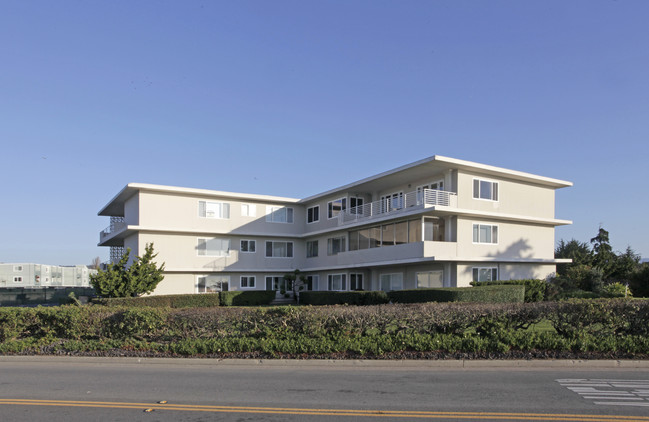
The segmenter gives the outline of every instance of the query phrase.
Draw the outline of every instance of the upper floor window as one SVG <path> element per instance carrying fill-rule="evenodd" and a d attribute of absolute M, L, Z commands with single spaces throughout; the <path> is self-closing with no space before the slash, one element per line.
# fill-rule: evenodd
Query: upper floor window
<path fill-rule="evenodd" d="M 293 208 L 287 207 L 271 206 L 267 206 L 266 209 L 267 214 L 266 219 L 267 222 L 280 223 L 293 223 Z"/>
<path fill-rule="evenodd" d="M 473 243 L 479 243 L 498 244 L 498 225 L 480 224 L 473 224 Z"/>
<path fill-rule="evenodd" d="M 313 207 L 307 208 L 307 223 L 311 223 L 319 221 L 319 206 L 315 206 Z"/>
<path fill-rule="evenodd" d="M 230 250 L 230 239 L 220 238 L 198 238 L 198 243 L 197 250 L 199 256 L 229 256 Z"/>
<path fill-rule="evenodd" d="M 363 198 L 355 197 L 351 197 L 349 198 L 350 204 L 349 202 L 350 207 L 349 210 L 350 214 L 355 214 L 362 215 L 363 213 L 363 205 L 364 201 Z"/>
<path fill-rule="evenodd" d="M 306 257 L 308 258 L 313 257 L 317 257 L 318 255 L 318 241 L 316 240 L 314 241 L 306 241 Z"/>
<path fill-rule="evenodd" d="M 17 265 L 13 266 L 13 271 L 16 272 L 22 272 L 23 270 L 23 266 L 21 265 Z"/>
<path fill-rule="evenodd" d="M 230 219 L 230 204 L 223 202 L 217 202 L 199 201 L 199 217 L 211 218 L 226 219 Z"/>
<path fill-rule="evenodd" d="M 346 248 L 345 247 L 345 237 L 328 238 L 327 242 L 327 255 L 335 255 L 341 252 L 345 252 Z"/>
<path fill-rule="evenodd" d="M 252 253 L 256 252 L 256 241 L 254 240 L 241 240 L 240 243 L 240 251 L 246 253 Z"/>
<path fill-rule="evenodd" d="M 346 198 L 340 198 L 333 201 L 328 202 L 328 219 L 330 219 L 334 218 L 338 216 L 340 212 L 346 210 L 347 200 Z"/>
<path fill-rule="evenodd" d="M 498 280 L 498 269 L 495 267 L 475 267 L 472 269 L 473 275 L 473 281 L 493 281 Z"/>
<path fill-rule="evenodd" d="M 13 278 L 13 282 L 16 283 L 22 283 L 23 280 L 22 276 L 14 276 Z"/>
<path fill-rule="evenodd" d="M 256 217 L 256 205 L 254 204 L 243 203 L 242 205 L 241 203 L 241 215 L 245 217 Z"/>
<path fill-rule="evenodd" d="M 293 242 L 279 241 L 266 241 L 266 257 L 281 258 L 293 258 Z"/>
<path fill-rule="evenodd" d="M 478 199 L 490 200 L 494 201 L 498 201 L 498 182 L 494 182 L 478 179 L 473 179 L 473 198 Z"/>

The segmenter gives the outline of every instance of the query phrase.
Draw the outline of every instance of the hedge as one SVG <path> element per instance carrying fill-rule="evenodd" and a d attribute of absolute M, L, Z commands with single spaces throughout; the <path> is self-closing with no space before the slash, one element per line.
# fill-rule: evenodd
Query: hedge
<path fill-rule="evenodd" d="M 539 302 L 544 300 L 547 283 L 545 280 L 535 279 L 520 279 L 518 280 L 501 280 L 495 281 L 471 282 L 471 285 L 476 287 L 498 285 L 525 285 L 525 302 L 529 303 L 532 302 Z"/>
<path fill-rule="evenodd" d="M 423 289 L 401 290 L 388 292 L 388 296 L 392 302 L 399 303 L 445 302 L 468 302 L 491 303 L 524 303 L 525 287 L 518 285 L 495 285 L 493 286 L 470 287 L 460 288 L 441 288 Z"/>
<path fill-rule="evenodd" d="M 320 291 L 306 291 L 300 293 L 300 303 L 306 305 L 336 305 L 340 304 L 357 305 L 372 305 L 385 304 L 389 302 L 388 293 L 381 291 L 356 291 L 342 292 Z"/>
<path fill-rule="evenodd" d="M 505 304 L 453 303 L 397 304 L 356 307 L 350 306 L 256 307 L 217 307 L 196 309 L 114 308 L 99 306 L 44 308 L 0 308 L 0 354 L 69 354 L 155 356 L 271 357 L 387 357 L 456 358 L 458 354 L 479 357 L 509 357 L 534 356 L 552 358 L 567 353 L 588 358 L 627 358 L 645 359 L 649 357 L 649 300 L 602 299 L 554 302 Z M 552 328 L 544 330 L 529 329 L 542 321 Z"/>
<path fill-rule="evenodd" d="M 172 308 L 216 307 L 220 305 L 220 297 L 219 293 L 213 293 L 209 294 L 160 295 L 137 297 L 115 298 L 94 298 L 92 302 L 98 304 L 111 307 L 149 307 Z"/>
<path fill-rule="evenodd" d="M 220 306 L 251 306 L 268 305 L 273 301 L 276 295 L 275 291 L 249 290 L 251 291 L 232 291 L 220 292 Z"/>

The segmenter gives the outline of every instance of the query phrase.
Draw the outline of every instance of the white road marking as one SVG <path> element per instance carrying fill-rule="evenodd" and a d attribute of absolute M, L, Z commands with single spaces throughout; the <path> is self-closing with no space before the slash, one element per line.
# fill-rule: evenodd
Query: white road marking
<path fill-rule="evenodd" d="M 630 406 L 636 406 L 649 407 L 649 380 L 617 380 L 595 379 L 558 379 L 556 381 L 568 389 L 580 395 L 583 399 L 596 400 L 593 403 L 597 405 Z"/>

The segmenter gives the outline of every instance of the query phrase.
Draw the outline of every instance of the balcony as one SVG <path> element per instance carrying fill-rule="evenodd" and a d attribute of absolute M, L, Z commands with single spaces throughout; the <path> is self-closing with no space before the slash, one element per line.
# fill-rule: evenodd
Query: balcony
<path fill-rule="evenodd" d="M 434 206 L 457 207 L 457 194 L 452 192 L 428 189 L 410 192 L 403 195 L 394 195 L 381 200 L 344 210 L 338 214 L 338 226 L 354 223 L 361 222 L 375 218 L 396 215 L 403 213 Z"/>
<path fill-rule="evenodd" d="M 100 243 L 101 243 L 113 236 L 116 233 L 126 228 L 126 224 L 123 217 L 111 217 L 110 225 L 106 228 L 100 232 Z"/>

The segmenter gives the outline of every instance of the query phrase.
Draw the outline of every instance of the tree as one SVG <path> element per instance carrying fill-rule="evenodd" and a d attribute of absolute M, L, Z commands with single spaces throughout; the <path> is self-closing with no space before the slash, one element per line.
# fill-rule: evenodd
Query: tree
<path fill-rule="evenodd" d="M 287 273 L 282 278 L 288 282 L 288 287 L 292 289 L 295 300 L 299 303 L 299 291 L 303 290 L 306 283 L 306 277 L 300 275 L 300 270 L 296 269 L 293 273 Z"/>
<path fill-rule="evenodd" d="M 153 253 L 153 243 L 145 245 L 145 254 L 141 257 L 136 257 L 131 265 L 127 269 L 130 253 L 130 247 L 117 263 L 109 263 L 105 271 L 99 270 L 97 274 L 91 276 L 91 284 L 99 296 L 108 297 L 125 297 L 136 296 L 152 292 L 163 279 L 164 263 L 158 268 L 153 259 L 158 255 Z"/>
<path fill-rule="evenodd" d="M 600 226 L 597 236 L 591 239 L 590 241 L 593 246 L 593 261 L 592 263 L 594 267 L 602 271 L 604 279 L 609 279 L 614 269 L 616 257 L 609 242 L 609 233 Z"/>
<path fill-rule="evenodd" d="M 615 281 L 624 283 L 628 282 L 634 273 L 639 269 L 640 257 L 629 245 L 625 252 L 617 255 L 613 267 L 611 274 L 611 278 Z"/>
<path fill-rule="evenodd" d="M 557 264 L 557 274 L 562 276 L 567 274 L 568 270 L 573 267 L 584 265 L 589 266 L 592 261 L 592 253 L 588 244 L 584 242 L 580 242 L 574 239 L 573 239 L 568 242 L 561 240 L 555 250 L 555 258 L 560 259 L 572 259 L 572 263 L 568 264 Z"/>
<path fill-rule="evenodd" d="M 630 276 L 629 286 L 635 297 L 649 297 L 649 263 L 644 263 L 639 265 L 635 272 Z"/>
<path fill-rule="evenodd" d="M 92 262 L 89 266 L 90 269 L 94 269 L 99 270 L 101 267 L 101 261 L 100 257 L 95 257 L 92 261 Z"/>

